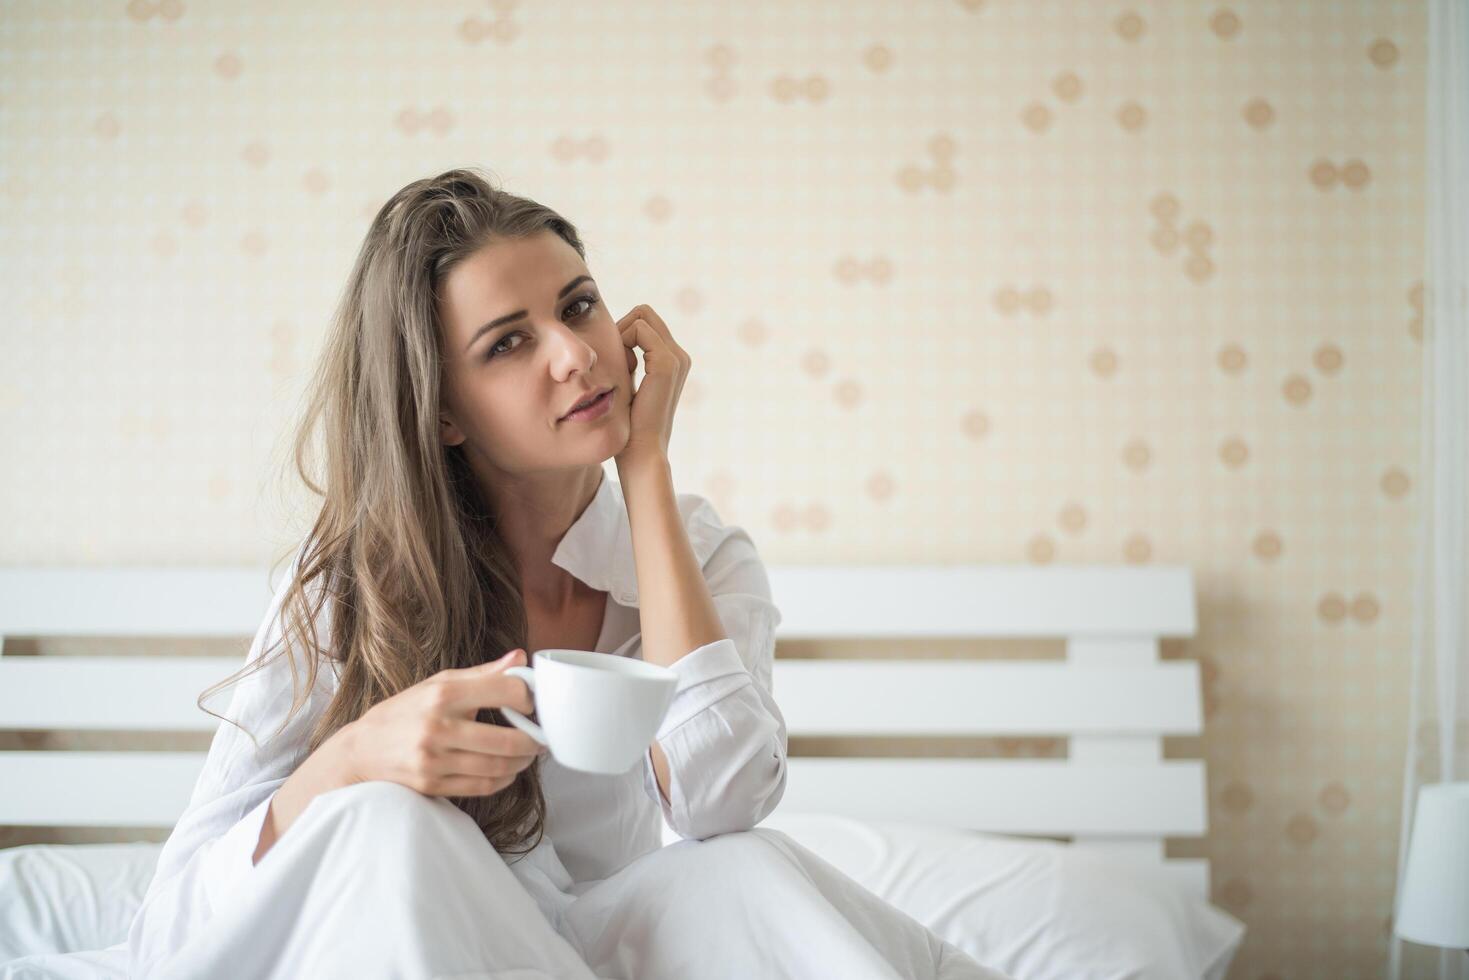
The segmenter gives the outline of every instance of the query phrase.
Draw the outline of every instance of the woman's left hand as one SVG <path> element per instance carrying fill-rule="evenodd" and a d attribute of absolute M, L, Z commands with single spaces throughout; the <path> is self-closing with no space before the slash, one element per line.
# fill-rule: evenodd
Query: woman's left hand
<path fill-rule="evenodd" d="M 642 348 L 643 354 L 644 376 L 630 400 L 630 435 L 626 447 L 614 458 L 619 468 L 642 458 L 667 459 L 673 420 L 679 398 L 691 364 L 691 358 L 673 339 L 665 321 L 646 304 L 639 304 L 617 322 L 627 358 L 630 379 L 636 370 L 637 360 L 633 347 Z"/>

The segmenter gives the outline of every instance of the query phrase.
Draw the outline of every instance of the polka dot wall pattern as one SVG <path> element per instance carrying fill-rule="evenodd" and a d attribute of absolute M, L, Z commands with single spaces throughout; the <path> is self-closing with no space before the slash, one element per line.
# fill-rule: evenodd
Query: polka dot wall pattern
<path fill-rule="evenodd" d="M 1206 732 L 1187 752 L 1208 761 L 1209 837 L 1168 842 L 1169 855 L 1210 858 L 1214 900 L 1250 926 L 1230 978 L 1379 977 L 1387 958 L 1404 748 L 1424 298 L 1421 224 L 1425 12 L 1421 2 L 941 3 L 743 6 L 689 0 L 672 19 L 655 7 L 499 1 L 370 9 L 338 1 L 282 8 L 266 20 L 195 0 L 29 3 L 7 7 L 0 113 L 8 358 L 0 363 L 7 563 L 265 563 L 304 532 L 311 495 L 270 483 L 333 306 L 369 219 L 398 186 L 454 165 L 476 165 L 568 214 L 585 233 L 589 264 L 615 314 L 651 302 L 694 358 L 671 451 L 679 486 L 707 495 L 727 521 L 749 527 L 768 562 L 1185 563 L 1196 571 L 1201 629 L 1178 653 L 1200 663 Z M 1065 757 L 1065 738 L 987 740 L 983 752 Z M 6 747 L 75 745 L 81 734 L 0 733 Z M 37 839 L 33 830 L 0 827 L 0 844 Z M 56 829 L 40 838 L 67 842 L 103 832 Z"/>

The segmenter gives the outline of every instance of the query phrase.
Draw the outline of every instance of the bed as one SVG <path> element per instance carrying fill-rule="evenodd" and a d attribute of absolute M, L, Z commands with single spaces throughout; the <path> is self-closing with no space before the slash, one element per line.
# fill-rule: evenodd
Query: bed
<path fill-rule="evenodd" d="M 773 684 L 791 735 L 788 784 L 777 810 L 761 824 L 783 831 L 980 961 L 1022 980 L 1113 978 L 1222 980 L 1245 935 L 1245 924 L 1211 903 L 1208 859 L 1166 855 L 1165 837 L 1199 846 L 1207 830 L 1207 780 L 1202 758 L 1164 758 L 1164 736 L 1199 736 L 1203 727 L 1199 665 L 1192 659 L 1161 656 L 1160 640 L 1197 631 L 1192 576 L 1184 566 L 1050 565 L 854 566 L 769 566 L 773 594 L 783 613 Z M 211 656 L 28 656 L 6 648 L 6 637 L 251 638 L 275 590 L 264 568 L 10 568 L 0 569 L 0 730 L 211 733 L 220 722 L 197 707 L 198 694 L 242 666 L 239 658 Z M 126 962 L 121 943 L 153 872 L 161 842 L 30 845 L 0 849 L 0 963 L 35 953 L 57 952 L 86 970 L 56 976 L 108 975 Z M 0 751 L 0 826 L 169 828 L 186 806 L 206 753 L 197 751 Z M 959 739 L 1049 738 L 1067 751 L 1059 756 L 976 757 Z M 833 658 L 819 644 L 859 645 L 861 655 Z M 998 650 L 981 658 L 960 647 L 980 641 Z M 1037 655 L 1036 642 L 1054 644 L 1052 655 Z"/>

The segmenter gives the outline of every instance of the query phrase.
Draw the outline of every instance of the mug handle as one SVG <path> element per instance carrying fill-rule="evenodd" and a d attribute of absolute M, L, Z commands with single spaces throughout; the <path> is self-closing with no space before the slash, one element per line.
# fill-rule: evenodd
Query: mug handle
<path fill-rule="evenodd" d="M 549 746 L 549 741 L 542 728 L 519 712 L 507 706 L 501 706 L 497 709 L 516 727 L 525 732 L 542 745 Z M 534 695 L 535 689 L 534 672 L 532 667 L 514 666 L 504 669 L 503 674 L 518 677 L 524 681 Z"/>

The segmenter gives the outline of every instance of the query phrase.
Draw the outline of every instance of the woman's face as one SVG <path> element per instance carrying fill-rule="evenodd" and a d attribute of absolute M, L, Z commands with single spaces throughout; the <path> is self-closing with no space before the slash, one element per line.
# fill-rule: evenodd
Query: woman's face
<path fill-rule="evenodd" d="M 489 465 L 490 470 L 512 475 L 559 468 L 578 469 L 614 456 L 626 446 L 630 431 L 631 351 L 624 347 L 617 326 L 580 255 L 557 233 L 546 231 L 529 238 L 496 242 L 477 251 L 454 267 L 440 287 L 439 312 L 446 352 L 441 431 L 445 445 L 465 444 L 472 461 Z M 612 387 L 610 411 L 596 420 L 562 420 L 562 415 L 588 394 Z"/>

